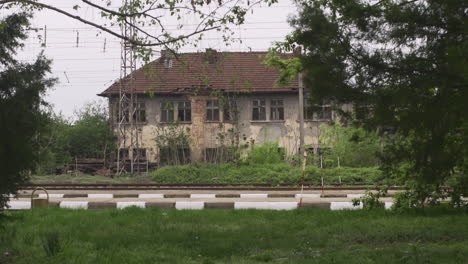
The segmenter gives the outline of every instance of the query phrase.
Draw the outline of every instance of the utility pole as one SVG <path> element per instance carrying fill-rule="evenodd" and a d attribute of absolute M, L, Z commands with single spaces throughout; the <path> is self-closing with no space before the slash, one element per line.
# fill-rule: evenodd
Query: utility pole
<path fill-rule="evenodd" d="M 305 149 L 304 148 L 304 143 L 305 145 L 304 138 L 304 95 L 303 78 L 303 74 L 301 71 L 298 75 L 298 81 L 299 101 L 298 105 L 299 107 L 299 122 L 300 120 L 299 129 L 300 143 L 299 154 L 303 153 Z M 298 46 L 298 49 L 299 57 L 302 53 L 302 48 Z"/>

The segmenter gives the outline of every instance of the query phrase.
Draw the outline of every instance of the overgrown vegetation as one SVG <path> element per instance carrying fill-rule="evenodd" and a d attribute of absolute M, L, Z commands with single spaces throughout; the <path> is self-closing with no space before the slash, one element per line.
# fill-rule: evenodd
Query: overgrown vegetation
<path fill-rule="evenodd" d="M 183 211 L 128 208 L 123 210 L 105 210 L 93 211 L 53 209 L 11 212 L 9 220 L 0 232 L 0 263 L 36 263 L 40 264 L 63 263 L 261 263 L 424 263 L 465 263 L 468 256 L 468 215 L 465 211 L 441 208 L 398 213 L 383 210 L 333 211 L 307 209 L 290 211 L 236 210 L 219 210 Z M 44 247 L 44 239 L 48 245 Z"/>
<path fill-rule="evenodd" d="M 39 146 L 39 160 L 37 170 L 37 174 L 55 173 L 55 169 L 62 168 L 77 158 L 94 158 L 108 160 L 112 158 L 116 148 L 116 139 L 109 123 L 109 119 L 106 107 L 98 102 L 86 104 L 83 108 L 75 112 L 74 121 L 70 121 L 59 115 L 49 114 L 48 118 L 44 121 L 46 125 L 44 130 L 38 136 L 36 140 Z"/>
<path fill-rule="evenodd" d="M 299 72 L 303 72 L 305 85 L 311 94 L 312 103 L 330 102 L 337 105 L 353 104 L 353 111 L 342 113 L 344 117 L 355 116 L 357 125 L 370 129 L 383 129 L 389 133 L 382 152 L 382 168 L 387 176 L 406 186 L 411 206 L 422 206 L 428 203 L 438 203 L 440 197 L 449 196 L 455 201 L 459 201 L 462 193 L 468 192 L 468 144 L 467 74 L 466 69 L 468 39 L 466 33 L 466 2 L 454 0 L 417 1 L 395 0 L 373 1 L 364 0 L 350 1 L 335 0 L 325 1 L 297 0 L 299 13 L 289 21 L 295 29 L 284 42 L 278 44 L 274 51 L 290 51 L 300 45 L 304 50 L 303 55 L 292 60 L 282 60 L 277 56 L 269 55 L 269 64 L 280 68 L 283 72 L 279 81 L 287 82 Z M 442 188 L 450 183 L 453 189 Z"/>
<path fill-rule="evenodd" d="M 50 61 L 40 53 L 33 63 L 21 62 L 15 58 L 17 50 L 24 46 L 22 42 L 26 39 L 29 26 L 29 15 L 22 13 L 0 18 L 0 208 L 4 207 L 8 198 L 4 194 L 16 193 L 19 187 L 27 181 L 29 171 L 34 170 L 40 157 L 36 140 L 39 133 L 45 129 L 43 121 L 46 117 L 46 110 L 48 106 L 42 98 L 47 91 L 56 81 L 45 77 L 50 71 Z"/>

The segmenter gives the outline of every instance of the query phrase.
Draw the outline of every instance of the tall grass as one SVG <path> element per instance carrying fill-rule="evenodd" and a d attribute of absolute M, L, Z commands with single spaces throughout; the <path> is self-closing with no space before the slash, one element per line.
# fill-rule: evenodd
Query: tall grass
<path fill-rule="evenodd" d="M 341 211 L 307 210 L 283 211 L 222 210 L 184 211 L 129 208 L 124 210 L 112 210 L 92 211 L 53 209 L 13 212 L 14 218 L 4 224 L 6 229 L 15 229 L 17 233 L 11 238 L 7 232 L 0 232 L 0 241 L 9 241 L 0 245 L 0 263 L 30 264 L 73 263 L 261 263 L 269 262 L 276 263 L 466 263 L 468 256 L 468 213 L 459 210 L 437 209 L 395 213 L 383 210 L 369 211 Z M 48 254 L 43 247 L 42 240 L 45 233 L 58 234 L 58 240 L 51 236 L 51 241 L 59 241 L 66 237 L 68 243 L 53 254 Z M 4 252 L 9 252 L 8 263 L 5 256 Z"/>

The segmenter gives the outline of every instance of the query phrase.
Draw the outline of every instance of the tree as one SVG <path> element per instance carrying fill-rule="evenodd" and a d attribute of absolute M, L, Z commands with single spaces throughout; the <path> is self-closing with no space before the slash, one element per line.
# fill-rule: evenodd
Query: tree
<path fill-rule="evenodd" d="M 456 190 L 468 192 L 467 176 L 468 148 L 467 130 L 468 126 L 468 91 L 467 86 L 468 66 L 468 11 L 466 1 L 452 0 L 356 0 L 344 1 L 338 0 L 310 1 L 297 1 L 300 13 L 290 21 L 295 29 L 278 49 L 291 49 L 301 44 L 305 52 L 300 60 L 306 86 L 310 89 L 315 101 L 327 100 L 337 103 L 352 103 L 359 123 L 368 128 L 379 128 L 389 131 L 394 135 L 386 144 L 383 160 L 383 167 L 388 174 L 397 174 L 413 193 L 420 206 L 428 201 L 437 203 L 437 198 L 444 195 L 441 186 L 447 184 L 451 178 L 457 178 Z M 460 193 L 452 193 L 454 199 L 459 199 Z M 282 62 L 281 67 L 289 66 Z"/>
<path fill-rule="evenodd" d="M 21 8 L 31 11 L 50 10 L 96 28 L 113 36 L 133 44 L 137 53 L 147 61 L 152 54 L 154 47 L 162 47 L 173 51 L 186 44 L 190 43 L 196 46 L 198 42 L 203 37 L 203 33 L 213 31 L 221 32 L 224 41 L 232 40 L 233 32 L 230 27 L 234 25 L 244 24 L 246 14 L 254 7 L 262 3 L 273 4 L 278 0 L 257 0 L 253 1 L 231 0 L 221 0 L 215 1 L 207 0 L 191 1 L 181 0 L 153 1 L 145 0 L 127 0 L 122 5 L 122 0 L 107 0 L 95 1 L 81 0 L 79 4 L 73 6 L 74 11 L 69 11 L 48 1 L 34 0 L 0 0 L 0 8 Z M 80 17 L 78 11 L 82 8 L 91 8 L 100 12 L 101 16 L 105 21 L 104 23 L 88 20 Z M 198 24 L 187 31 L 183 23 L 186 16 L 198 18 Z M 132 34 L 127 35 L 110 27 L 117 26 L 126 26 Z M 176 30 L 166 22 L 169 18 L 176 21 Z M 147 27 L 152 27 L 149 31 Z M 180 32 L 185 29 L 185 33 Z"/>
<path fill-rule="evenodd" d="M 45 78 L 50 69 L 50 62 L 41 53 L 33 63 L 24 63 L 17 61 L 14 57 L 16 50 L 22 46 L 21 41 L 26 38 L 26 29 L 29 25 L 28 21 L 29 16 L 23 13 L 11 15 L 0 21 L 0 149 L 0 208 L 4 207 L 9 198 L 3 195 L 15 193 L 18 189 L 28 178 L 27 172 L 35 168 L 38 158 L 38 154 L 35 142 L 36 135 L 43 129 L 44 109 L 47 105 L 42 98 L 46 90 L 54 84 L 55 79 Z"/>
<path fill-rule="evenodd" d="M 379 161 L 378 157 L 381 150 L 381 139 L 377 131 L 367 131 L 362 128 L 350 126 L 344 126 L 337 122 L 330 125 L 323 125 L 321 129 L 323 132 L 319 139 L 320 145 L 324 146 L 328 146 L 331 148 L 325 150 L 325 156 L 326 160 L 331 160 L 334 166 L 337 165 L 339 159 L 340 166 L 355 167 L 374 167 L 379 165 Z"/>
<path fill-rule="evenodd" d="M 78 119 L 71 125 L 67 131 L 66 139 L 68 152 L 71 157 L 88 158 L 108 158 L 111 153 L 116 147 L 115 136 L 109 123 L 109 118 L 106 107 L 97 103 L 89 103 L 76 113 Z"/>

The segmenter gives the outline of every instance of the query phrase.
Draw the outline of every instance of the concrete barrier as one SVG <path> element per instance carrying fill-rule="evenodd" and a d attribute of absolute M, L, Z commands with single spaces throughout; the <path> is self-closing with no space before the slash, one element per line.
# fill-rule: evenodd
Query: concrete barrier
<path fill-rule="evenodd" d="M 117 202 L 117 204 L 116 208 L 119 209 L 123 209 L 129 207 L 133 207 L 146 208 L 145 203 L 146 202 Z"/>
<path fill-rule="evenodd" d="M 162 199 L 164 198 L 164 194 L 139 194 L 138 197 L 140 199 Z"/>
<path fill-rule="evenodd" d="M 64 201 L 60 202 L 60 208 L 75 209 L 88 209 L 88 201 Z"/>
<path fill-rule="evenodd" d="M 179 201 L 175 203 L 175 208 L 179 210 L 192 209 L 194 210 L 199 209 L 204 209 L 204 205 L 205 203 L 201 201 Z"/>

